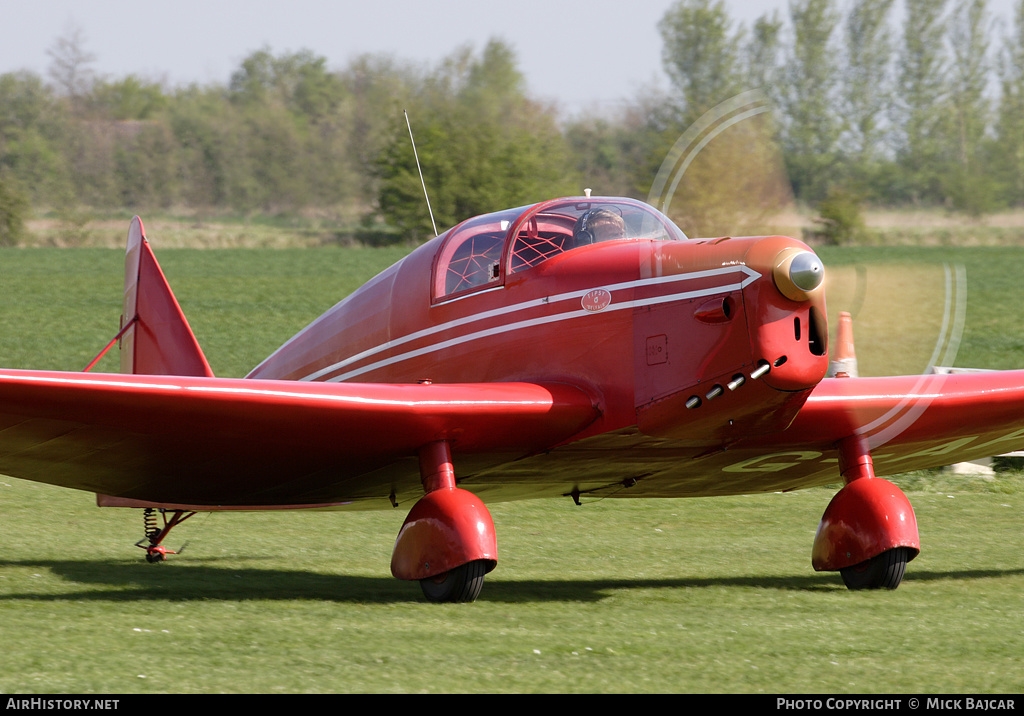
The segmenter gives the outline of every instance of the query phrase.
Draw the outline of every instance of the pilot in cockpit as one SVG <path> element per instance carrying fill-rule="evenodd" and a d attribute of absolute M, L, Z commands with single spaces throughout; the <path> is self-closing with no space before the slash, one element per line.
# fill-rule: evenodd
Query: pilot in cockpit
<path fill-rule="evenodd" d="M 574 227 L 572 244 L 569 248 L 618 239 L 625 237 L 625 223 L 622 217 L 614 211 L 604 208 L 596 208 L 588 211 L 581 215 L 577 220 Z"/>

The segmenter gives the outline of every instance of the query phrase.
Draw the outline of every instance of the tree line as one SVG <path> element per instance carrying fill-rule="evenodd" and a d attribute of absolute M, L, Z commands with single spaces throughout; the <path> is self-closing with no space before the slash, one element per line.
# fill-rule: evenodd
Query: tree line
<path fill-rule="evenodd" d="M 363 55 L 336 69 L 311 51 L 276 54 L 267 47 L 246 56 L 225 84 L 172 87 L 139 77 L 101 78 L 92 73 L 93 57 L 74 30 L 54 43 L 47 78 L 26 71 L 0 75 L 0 243 L 16 243 L 21 220 L 32 212 L 71 212 L 86 207 L 284 214 L 312 212 L 346 224 L 387 227 L 406 239 L 432 235 L 404 112 L 411 116 L 419 157 L 439 230 L 471 215 L 592 188 L 599 193 L 646 198 L 663 159 L 687 127 L 744 90 L 761 88 L 775 111 L 711 140 L 678 209 L 697 215 L 743 190 L 751 198 L 754 166 L 776 156 L 785 175 L 785 193 L 812 207 L 841 195 L 851 201 L 890 205 L 940 206 L 975 214 L 1024 205 L 1024 0 L 1005 29 L 982 0 L 853 0 L 841 9 L 837 0 L 791 0 L 787 13 L 767 13 L 748 27 L 733 20 L 721 0 L 678 0 L 659 22 L 668 89 L 643 89 L 616 112 L 563 117 L 558 106 L 531 98 L 511 45 L 494 38 L 481 49 L 459 48 L 434 67 L 424 69 L 389 56 Z"/>
<path fill-rule="evenodd" d="M 682 108 L 691 118 L 742 87 L 763 86 L 778 109 L 778 136 L 796 197 L 807 202 L 819 201 L 839 185 L 873 203 L 943 206 L 976 214 L 1024 203 L 1024 104 L 1024 3 L 1018 2 L 1009 28 L 998 25 L 985 0 L 905 0 L 898 6 L 894 0 L 853 0 L 844 15 L 833 0 L 796 0 L 790 3 L 788 19 L 775 14 L 760 17 L 750 29 L 732 27 L 720 2 L 693 0 L 676 4 L 662 22 L 666 64 Z M 898 10 L 902 10 L 902 25 L 896 23 Z"/>

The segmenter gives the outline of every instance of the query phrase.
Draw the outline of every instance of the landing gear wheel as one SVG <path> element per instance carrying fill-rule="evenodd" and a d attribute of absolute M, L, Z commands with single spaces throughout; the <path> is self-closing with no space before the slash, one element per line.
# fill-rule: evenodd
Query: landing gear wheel
<path fill-rule="evenodd" d="M 488 567 L 488 560 L 476 560 L 459 566 L 445 573 L 433 577 L 420 580 L 420 585 L 425 596 L 429 601 L 437 603 L 450 602 L 474 602 L 480 594 Z"/>
<path fill-rule="evenodd" d="M 905 547 L 899 547 L 887 551 L 861 563 L 839 570 L 844 582 L 850 590 L 877 589 L 896 589 L 902 581 L 911 550 Z"/>

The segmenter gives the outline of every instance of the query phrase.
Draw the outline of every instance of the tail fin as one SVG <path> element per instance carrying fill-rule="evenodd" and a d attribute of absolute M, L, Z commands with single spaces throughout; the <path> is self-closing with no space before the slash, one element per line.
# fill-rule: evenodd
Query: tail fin
<path fill-rule="evenodd" d="M 131 323 L 122 336 L 121 345 L 121 373 L 212 377 L 213 373 L 149 245 L 141 219 L 136 215 L 130 225 L 127 242 L 125 265 L 124 304 L 122 326 Z"/>

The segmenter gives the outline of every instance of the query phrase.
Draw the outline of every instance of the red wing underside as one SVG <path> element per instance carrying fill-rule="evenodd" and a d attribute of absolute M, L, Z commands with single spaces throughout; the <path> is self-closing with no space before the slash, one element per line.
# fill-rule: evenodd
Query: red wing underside
<path fill-rule="evenodd" d="M 396 385 L 309 383 L 166 376 L 132 376 L 0 370 L 0 473 L 121 498 L 198 506 L 305 506 L 375 499 L 384 507 L 393 491 L 421 492 L 416 454 L 419 447 L 443 438 L 452 442 L 454 454 L 469 463 L 512 460 L 549 448 L 591 423 L 597 414 L 590 397 L 572 386 L 524 384 Z"/>
<path fill-rule="evenodd" d="M 878 474 L 892 474 L 986 457 L 1020 449 L 1024 446 L 1024 370 L 975 373 L 825 380 L 816 388 L 780 443 L 804 445 L 812 449 L 826 449 L 837 440 L 852 433 L 866 438 Z"/>
<path fill-rule="evenodd" d="M 704 447 L 683 446 L 626 429 L 570 443 L 570 439 L 598 417 L 591 396 L 572 386 L 524 384 L 384 385 L 0 371 L 0 473 L 119 497 L 105 504 L 136 504 L 123 499 L 219 508 L 320 506 L 387 507 L 395 495 L 402 502 L 422 496 L 416 454 L 421 446 L 439 439 L 451 440 L 459 483 L 487 501 L 582 493 L 626 497 L 684 497 L 785 490 L 840 481 L 836 441 L 857 433 L 867 438 L 879 476 L 984 457 L 1024 447 L 1024 371 L 934 376 L 825 380 L 816 388 L 789 429 L 773 436 Z"/>
<path fill-rule="evenodd" d="M 689 497 L 783 491 L 841 482 L 836 442 L 852 435 L 864 435 L 871 449 L 876 473 L 882 476 L 976 459 L 1024 448 L 1024 370 L 973 374 L 825 380 L 816 387 L 790 427 L 783 432 L 751 440 L 738 436 L 728 444 L 692 447 L 644 435 L 633 428 L 565 445 L 551 452 L 468 477 L 463 485 L 486 500 L 565 494 L 574 489 L 585 497 Z"/>

